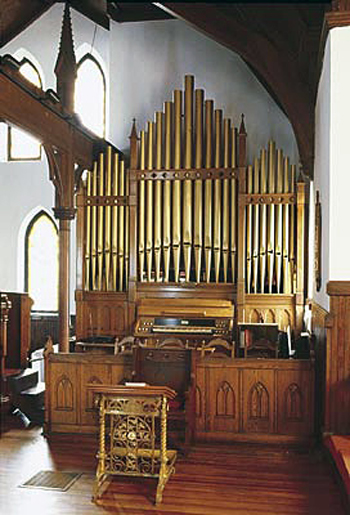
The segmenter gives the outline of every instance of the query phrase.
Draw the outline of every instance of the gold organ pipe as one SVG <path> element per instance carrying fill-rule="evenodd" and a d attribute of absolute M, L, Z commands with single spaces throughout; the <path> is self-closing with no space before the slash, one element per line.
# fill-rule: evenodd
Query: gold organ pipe
<path fill-rule="evenodd" d="M 254 214 L 253 244 L 252 263 L 253 261 L 253 292 L 258 294 L 258 281 L 259 259 L 259 223 L 260 207 L 257 203 L 253 208 Z M 254 162 L 254 193 L 259 193 L 260 185 L 259 183 L 260 167 L 259 159 L 257 157 Z"/>
<path fill-rule="evenodd" d="M 295 275 L 295 205 L 291 205 L 290 222 L 290 259 L 290 274 L 291 292 L 294 293 L 295 291 L 294 283 Z M 292 164 L 291 169 L 291 180 L 290 184 L 291 184 L 290 188 L 292 193 L 295 193 L 295 186 L 296 166 Z"/>
<path fill-rule="evenodd" d="M 173 192 L 172 215 L 172 238 L 175 282 L 179 282 L 180 262 L 181 228 L 181 187 L 180 180 L 173 180 Z M 181 167 L 181 127 L 182 105 L 182 94 L 181 90 L 174 90 L 174 131 L 175 135 L 174 142 L 174 168 L 178 171 Z"/>
<path fill-rule="evenodd" d="M 226 283 L 228 279 L 228 272 L 229 250 L 229 229 L 230 225 L 229 214 L 229 179 L 224 179 L 223 184 L 223 235 L 222 244 L 224 281 Z M 230 146 L 230 119 L 224 119 L 224 141 L 223 154 L 224 168 L 229 168 Z"/>
<path fill-rule="evenodd" d="M 105 226 L 105 244 L 104 248 L 105 254 L 105 268 L 106 288 L 108 292 L 110 289 L 110 280 L 111 258 L 111 206 L 109 205 L 105 207 L 105 215 L 106 219 Z M 106 195 L 111 197 L 112 189 L 111 185 L 112 177 L 112 147 L 108 145 L 107 149 L 106 188 Z"/>
<path fill-rule="evenodd" d="M 118 287 L 119 291 L 123 291 L 124 281 L 123 282 L 124 274 L 125 245 L 125 207 L 120 205 L 119 226 L 119 230 L 118 237 L 119 235 L 118 248 L 118 260 L 119 276 Z M 120 171 L 119 178 L 119 195 L 124 197 L 125 193 L 125 176 L 124 161 L 121 160 L 119 170 Z"/>
<path fill-rule="evenodd" d="M 101 291 L 103 283 L 103 239 L 104 217 L 104 206 L 98 206 L 98 238 L 97 245 L 98 267 L 98 278 L 97 282 L 98 290 Z M 99 195 L 102 196 L 104 195 L 104 154 L 100 152 L 99 159 Z"/>
<path fill-rule="evenodd" d="M 276 244 L 275 250 L 276 258 L 276 279 L 277 293 L 281 293 L 282 281 L 282 248 L 283 240 L 282 242 L 283 232 L 282 205 L 277 205 L 276 208 L 275 238 Z M 277 193 L 283 193 L 283 156 L 281 150 L 277 150 Z"/>
<path fill-rule="evenodd" d="M 232 282 L 235 283 L 236 271 L 236 266 L 237 244 L 236 221 L 236 178 L 232 178 L 230 182 L 231 182 L 231 241 L 231 264 Z M 231 133 L 231 167 L 236 169 L 236 129 L 232 126 Z"/>
<path fill-rule="evenodd" d="M 205 262 L 206 270 L 206 281 L 210 282 L 211 261 L 212 255 L 212 179 L 205 179 L 205 202 L 204 241 L 206 264 Z M 206 151 L 205 166 L 207 169 L 212 167 L 212 144 L 213 122 L 213 100 L 206 100 L 205 103 L 206 131 Z"/>
<path fill-rule="evenodd" d="M 90 270 L 91 254 L 91 206 L 87 204 L 86 209 L 86 236 L 85 259 L 85 290 L 89 290 L 90 288 L 91 268 Z M 91 197 L 92 185 L 92 172 L 88 170 L 87 177 L 87 197 Z"/>
<path fill-rule="evenodd" d="M 113 206 L 112 209 L 112 287 L 113 291 L 117 291 L 117 280 L 118 258 L 118 235 L 119 231 L 118 222 L 119 206 Z M 119 154 L 115 152 L 114 159 L 114 166 L 113 183 L 112 190 L 113 196 L 117 196 L 119 187 L 118 185 L 119 181 Z"/>
<path fill-rule="evenodd" d="M 146 249 L 147 271 L 147 280 L 151 282 L 152 269 L 153 247 L 153 181 L 149 179 L 146 182 L 146 188 L 147 192 L 146 199 Z M 153 158 L 154 136 L 154 122 L 148 122 L 148 142 L 147 149 L 148 147 L 147 158 L 147 170 L 153 170 Z"/>
<path fill-rule="evenodd" d="M 91 250 L 92 258 L 92 289 L 95 290 L 97 289 L 97 281 L 96 283 L 97 275 L 97 208 L 95 204 L 92 208 L 92 252 Z M 92 185 L 92 193 L 93 197 L 97 197 L 97 191 L 98 169 L 98 165 L 97 161 L 94 163 Z"/>
<path fill-rule="evenodd" d="M 129 204 L 125 208 L 125 288 L 128 289 L 129 267 L 129 257 L 130 239 L 130 235 L 129 220 L 130 216 L 129 209 Z M 129 198 L 130 186 L 129 177 L 125 175 L 125 194 L 127 198 Z M 125 173 L 125 168 L 124 171 Z"/>
<path fill-rule="evenodd" d="M 219 282 L 220 265 L 221 255 L 221 229 L 222 217 L 221 208 L 222 210 L 221 201 L 221 179 L 215 179 L 214 184 L 214 253 L 215 275 L 215 282 Z M 221 150 L 222 128 L 222 110 L 215 110 L 215 168 L 220 168 L 221 164 Z"/>
<path fill-rule="evenodd" d="M 164 282 L 169 282 L 170 260 L 171 230 L 171 182 L 167 180 L 163 182 L 164 186 L 163 221 L 163 249 L 164 271 Z M 172 102 L 165 102 L 165 169 L 168 170 L 171 168 L 171 140 Z"/>
<path fill-rule="evenodd" d="M 183 247 L 185 271 L 185 279 L 188 283 L 190 279 L 191 262 L 192 240 L 192 181 L 185 179 L 183 185 Z M 190 169 L 192 166 L 193 128 L 193 103 L 194 81 L 194 77 L 188 74 L 185 78 L 185 146 L 184 165 L 185 169 Z"/>
<path fill-rule="evenodd" d="M 290 273 L 289 266 L 289 219 L 290 207 L 288 203 L 283 206 L 283 287 L 284 293 L 291 293 L 291 285 L 289 273 Z M 284 192 L 289 194 L 289 161 L 288 157 L 285 157 L 284 162 Z"/>
<path fill-rule="evenodd" d="M 275 253 L 275 207 L 272 203 L 268 208 L 268 245 L 267 249 L 268 261 L 268 277 L 269 293 L 272 293 L 273 281 L 274 277 Z M 275 193 L 275 144 L 272 140 L 269 143 L 269 179 L 268 183 L 269 193 Z"/>
<path fill-rule="evenodd" d="M 161 242 L 162 204 L 162 184 L 160 180 L 155 180 L 155 191 L 154 214 L 154 247 L 155 269 L 155 279 L 158 283 L 160 280 L 161 251 L 162 240 Z M 163 128 L 163 112 L 156 112 L 156 167 L 158 170 L 162 168 L 162 150 Z"/>
<path fill-rule="evenodd" d="M 251 293 L 252 267 L 252 205 L 248 204 L 246 207 L 246 289 L 247 293 Z M 250 194 L 253 192 L 253 167 L 248 165 L 247 176 L 247 193 Z"/>
<path fill-rule="evenodd" d="M 138 240 L 139 268 L 140 277 L 140 281 L 143 282 L 144 280 L 145 252 L 145 214 L 146 216 L 145 207 L 145 180 L 141 179 L 139 182 L 139 196 L 138 200 L 139 208 L 139 217 Z M 146 167 L 146 133 L 143 129 L 140 133 L 140 169 L 145 171 Z"/>
<path fill-rule="evenodd" d="M 266 252 L 266 240 L 267 236 L 266 232 L 267 212 L 267 206 L 264 204 L 260 206 L 261 221 L 260 226 L 260 250 L 259 254 L 260 260 L 260 292 L 263 293 L 265 292 L 266 262 L 267 257 Z M 266 173 L 266 153 L 265 149 L 261 149 L 261 154 L 260 160 L 261 166 L 261 178 L 260 185 L 261 193 L 263 194 L 267 192 L 266 181 L 267 180 Z"/>
<path fill-rule="evenodd" d="M 203 221 L 203 203 L 202 180 L 200 179 L 195 180 L 194 205 L 194 249 L 195 259 L 196 281 L 198 284 L 201 280 L 202 249 L 203 243 L 202 225 Z M 204 91 L 200 89 L 195 91 L 195 115 L 196 131 L 195 154 L 195 168 L 198 169 L 202 168 L 203 134 L 203 111 Z"/>

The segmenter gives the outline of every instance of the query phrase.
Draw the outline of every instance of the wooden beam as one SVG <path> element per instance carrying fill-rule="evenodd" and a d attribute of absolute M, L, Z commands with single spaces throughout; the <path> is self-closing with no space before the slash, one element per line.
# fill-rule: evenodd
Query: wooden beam
<path fill-rule="evenodd" d="M 82 127 L 74 117 L 69 117 L 66 112 L 62 110 L 60 103 L 54 104 L 49 98 L 47 93 L 31 84 L 23 78 L 15 79 L 14 74 L 0 68 L 0 119 L 19 127 L 30 133 L 42 142 L 53 146 L 63 152 L 69 152 L 73 149 L 73 157 L 75 162 L 87 168 L 92 167 L 93 149 L 98 138 Z"/>

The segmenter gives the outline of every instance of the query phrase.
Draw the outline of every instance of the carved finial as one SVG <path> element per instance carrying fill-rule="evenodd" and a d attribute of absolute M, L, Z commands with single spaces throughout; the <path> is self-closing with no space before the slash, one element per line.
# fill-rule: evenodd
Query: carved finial
<path fill-rule="evenodd" d="M 44 350 L 44 356 L 48 356 L 49 354 L 54 352 L 54 349 L 52 337 L 49 335 L 47 338 Z"/>
<path fill-rule="evenodd" d="M 244 120 L 244 114 L 242 114 L 241 117 L 241 122 L 239 132 L 239 134 L 244 134 L 244 135 L 248 134 L 246 132 Z"/>
<path fill-rule="evenodd" d="M 73 35 L 69 7 L 68 3 L 66 2 L 64 10 L 59 51 L 54 71 L 57 79 L 57 92 L 61 100 L 62 104 L 69 112 L 73 113 L 74 109 L 74 95 L 75 81 L 77 74 L 77 68 L 74 49 Z"/>
<path fill-rule="evenodd" d="M 132 129 L 129 137 L 130 139 L 135 138 L 137 139 L 136 121 L 136 120 L 134 117 L 133 120 Z"/>

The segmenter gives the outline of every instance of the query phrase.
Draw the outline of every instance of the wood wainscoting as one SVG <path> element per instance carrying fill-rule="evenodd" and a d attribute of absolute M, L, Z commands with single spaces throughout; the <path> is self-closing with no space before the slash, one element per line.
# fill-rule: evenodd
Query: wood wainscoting
<path fill-rule="evenodd" d="M 194 362 L 194 378 L 196 393 L 196 439 L 206 441 L 289 442 L 293 443 L 309 441 L 314 437 L 314 369 L 312 360 L 276 359 L 243 359 L 200 357 L 198 351 L 191 351 L 198 353 Z M 132 367 L 132 354 L 105 355 L 90 353 L 47 353 L 46 358 L 46 376 L 47 380 L 46 403 L 46 433 L 93 433 L 97 431 L 97 420 L 91 393 L 87 391 L 87 386 L 93 384 L 120 384 L 123 379 L 131 380 Z"/>
<path fill-rule="evenodd" d="M 312 321 L 313 347 L 315 359 L 315 431 L 317 436 L 320 438 L 324 430 L 325 406 L 326 376 L 327 337 L 327 325 L 329 317 L 329 312 L 313 300 L 308 303 L 311 305 L 312 317 Z"/>
<path fill-rule="evenodd" d="M 98 432 L 98 425 L 97 412 L 94 406 L 92 393 L 86 387 L 93 384 L 118 385 L 125 379 L 130 380 L 132 369 L 132 355 L 100 355 L 92 353 L 46 353 L 45 362 L 46 389 L 45 394 L 45 430 L 46 434 L 55 433 L 81 433 L 92 434 Z"/>
<path fill-rule="evenodd" d="M 325 406 L 325 425 L 324 429 L 326 433 L 343 434 L 350 434 L 350 384 L 349 380 L 350 376 L 350 281 L 330 281 L 327 285 L 327 292 L 330 298 L 330 314 L 326 321 L 327 329 L 326 377 Z"/>
<path fill-rule="evenodd" d="M 198 439 L 206 441 L 294 442 L 312 440 L 314 432 L 314 373 L 312 360 L 276 359 L 216 359 L 209 356 L 199 361 L 196 368 L 196 434 Z"/>

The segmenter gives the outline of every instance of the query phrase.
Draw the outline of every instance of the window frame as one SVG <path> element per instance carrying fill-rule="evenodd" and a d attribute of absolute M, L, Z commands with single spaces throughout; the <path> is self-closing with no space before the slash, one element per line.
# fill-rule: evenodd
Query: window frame
<path fill-rule="evenodd" d="M 29 290 L 29 239 L 34 226 L 41 217 L 46 217 L 52 224 L 55 230 L 56 235 L 58 240 L 59 235 L 59 231 L 54 219 L 42 208 L 39 212 L 34 215 L 28 224 L 25 232 L 24 241 L 24 287 L 26 292 L 30 293 Z M 35 310 L 31 310 L 34 312 L 41 312 L 58 313 L 59 289 L 59 278 L 57 278 L 57 310 L 41 310 L 43 309 Z M 57 258 L 57 264 L 59 267 L 59 258 Z"/>
<path fill-rule="evenodd" d="M 77 64 L 77 74 L 76 83 L 78 79 L 78 74 L 79 68 L 83 65 L 85 61 L 90 60 L 95 64 L 100 72 L 102 78 L 103 84 L 103 117 L 102 121 L 103 125 L 103 134 L 98 137 L 105 138 L 106 136 L 106 113 L 107 91 L 107 87 L 105 75 L 102 67 L 98 60 L 90 53 L 88 52 L 82 56 Z M 90 130 L 92 129 L 86 127 Z"/>
<path fill-rule="evenodd" d="M 7 161 L 10 162 L 36 161 L 40 161 L 42 158 L 42 145 L 39 141 L 39 153 L 36 157 L 29 156 L 31 157 L 17 157 L 12 155 L 12 131 L 13 127 L 9 125 L 8 127 L 7 148 Z M 41 76 L 37 67 L 33 64 L 31 60 L 24 56 L 19 63 L 19 72 L 21 67 L 27 64 L 34 70 L 38 77 L 41 90 L 43 85 Z M 22 131 L 23 129 L 15 127 Z"/>

